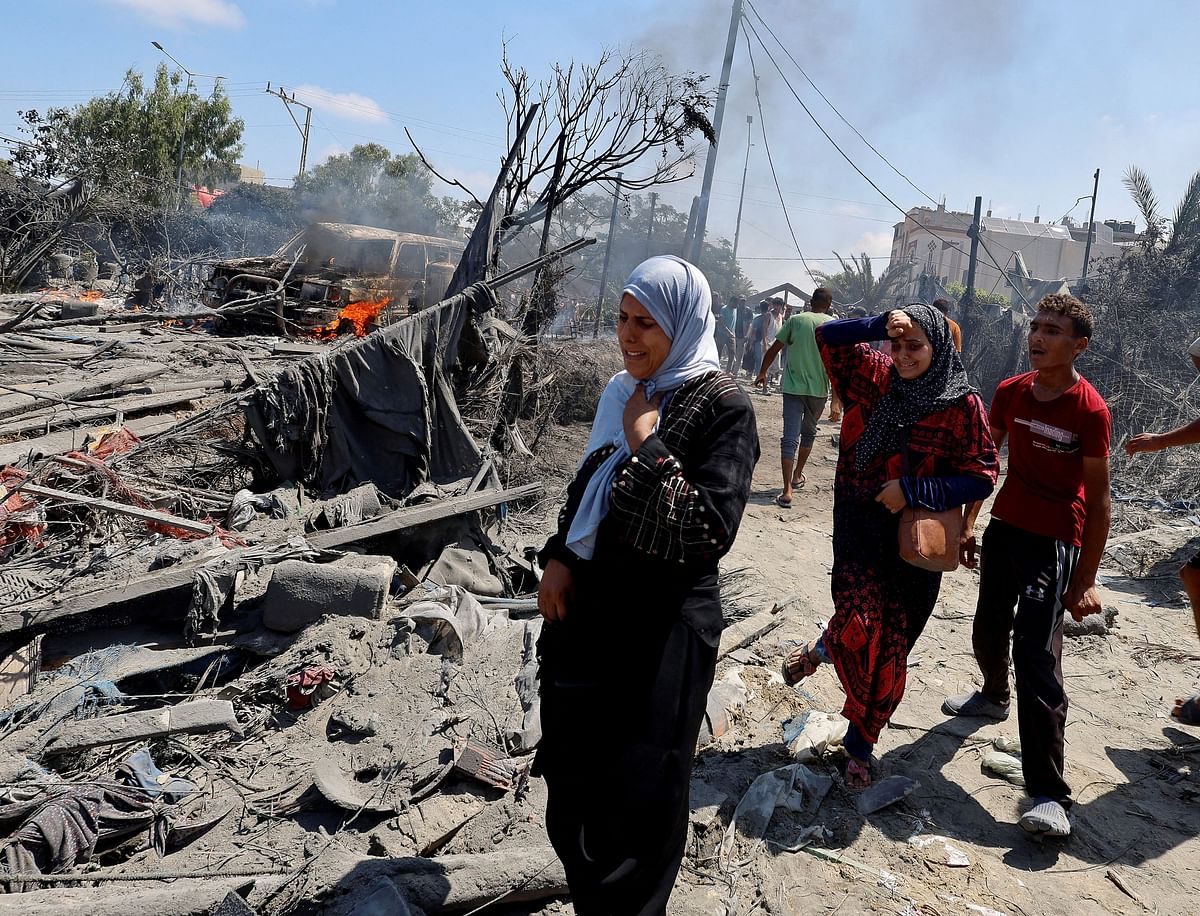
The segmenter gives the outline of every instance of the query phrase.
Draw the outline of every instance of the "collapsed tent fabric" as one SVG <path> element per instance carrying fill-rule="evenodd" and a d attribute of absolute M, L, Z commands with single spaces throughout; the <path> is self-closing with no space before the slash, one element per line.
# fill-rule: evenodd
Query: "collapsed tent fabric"
<path fill-rule="evenodd" d="M 436 306 L 325 353 L 307 358 L 260 387 L 246 408 L 247 420 L 280 478 L 302 481 L 326 494 L 341 493 L 370 480 L 385 494 L 402 499 L 424 480 L 446 483 L 473 474 L 481 462 L 481 453 L 461 419 L 446 373 L 460 363 L 460 344 L 472 340 L 470 319 L 496 307 L 495 295 L 485 283 L 477 283 Z"/>

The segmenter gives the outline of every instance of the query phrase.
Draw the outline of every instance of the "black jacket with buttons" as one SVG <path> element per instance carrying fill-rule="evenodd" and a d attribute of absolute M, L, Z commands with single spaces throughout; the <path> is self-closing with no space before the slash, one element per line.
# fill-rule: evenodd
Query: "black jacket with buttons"
<path fill-rule="evenodd" d="M 687 382 L 669 396 L 657 429 L 617 471 L 607 514 L 598 528 L 593 559 L 584 561 L 566 546 L 565 538 L 591 476 L 612 451 L 611 445 L 589 455 L 567 490 L 567 501 L 558 519 L 558 528 L 539 556 L 543 565 L 556 558 L 572 569 L 576 580 L 576 600 L 606 614 L 630 607 L 630 599 L 649 602 L 654 612 L 678 612 L 706 642 L 717 646 L 723 626 L 718 587 L 718 560 L 732 547 L 749 495 L 753 468 L 760 453 L 753 407 L 736 382 L 724 372 L 713 372 Z"/>

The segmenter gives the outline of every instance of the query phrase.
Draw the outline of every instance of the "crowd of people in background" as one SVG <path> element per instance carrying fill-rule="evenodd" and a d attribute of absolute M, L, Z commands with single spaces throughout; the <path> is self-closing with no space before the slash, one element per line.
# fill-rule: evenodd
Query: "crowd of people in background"
<path fill-rule="evenodd" d="M 805 469 L 828 403 L 838 455 L 833 492 L 832 614 L 820 634 L 786 654 L 781 675 L 792 686 L 831 664 L 845 693 L 845 785 L 856 790 L 871 785 L 873 749 L 905 694 L 908 659 L 937 601 L 943 572 L 960 564 L 980 571 L 972 640 L 981 686 L 943 701 L 945 715 L 1004 721 L 1016 701 L 1024 782 L 1031 801 L 1019 824 L 1037 836 L 1068 837 L 1072 799 L 1065 758 L 1068 702 L 1061 663 L 1065 614 L 1079 620 L 1102 609 L 1096 583 L 1110 522 L 1109 455 L 1113 422 L 1103 398 L 1075 367 L 1097 329 L 1086 305 L 1067 293 L 1045 296 L 1028 324 L 1029 371 L 1001 382 L 993 393 L 974 388 L 961 358 L 964 337 L 945 300 L 909 304 L 872 315 L 818 287 L 803 308 L 773 296 L 751 307 L 742 295 L 722 302 L 693 264 L 665 256 L 640 264 L 625 286 L 617 332 L 626 369 L 609 383 L 555 534 L 543 549 L 539 608 L 547 621 L 540 644 L 544 733 L 535 768 L 550 784 L 547 829 L 562 859 L 580 912 L 663 912 L 681 859 L 687 821 L 687 778 L 723 627 L 716 566 L 736 537 L 759 448 L 753 408 L 739 379 L 761 396 L 778 390 L 782 409 L 779 509 L 788 510 L 806 487 Z M 1200 442 L 1200 419 L 1169 432 L 1137 434 L 1124 445 L 1129 455 Z M 592 731 L 618 694 L 627 697 L 622 729 L 602 757 L 591 752 Z M 612 614 L 638 614 L 639 646 L 616 645 Z M 1200 630 L 1200 554 L 1181 573 Z M 1002 445 L 1008 445 L 1006 473 L 979 540 L 975 525 L 999 478 Z M 1200 724 L 1200 695 L 1177 699 L 1172 713 L 1185 723 Z M 913 546 L 918 528 L 941 532 L 943 545 L 928 554 Z M 1200 370 L 1200 339 L 1189 351 Z M 634 814 L 645 830 L 627 831 Z"/>

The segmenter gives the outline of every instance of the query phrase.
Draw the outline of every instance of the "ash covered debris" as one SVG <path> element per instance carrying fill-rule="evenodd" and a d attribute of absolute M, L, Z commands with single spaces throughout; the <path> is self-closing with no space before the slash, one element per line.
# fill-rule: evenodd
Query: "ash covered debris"
<path fill-rule="evenodd" d="M 127 282 L 93 292 L 65 279 L 46 290 L 0 297 L 0 356 L 7 388 L 0 389 L 0 664 L 7 687 L 0 712 L 0 812 L 7 834 L 1 887 L 30 912 L 59 900 L 63 883 L 100 882 L 79 905 L 93 913 L 117 906 L 130 881 L 194 880 L 202 893 L 162 904 L 161 912 L 196 912 L 197 901 L 236 891 L 260 912 L 284 912 L 300 904 L 353 911 L 360 897 L 359 872 L 400 887 L 412 906 L 433 909 L 444 882 L 443 903 L 474 906 L 524 878 L 543 895 L 563 892 L 563 880 L 550 868 L 526 777 L 528 755 L 537 742 L 536 607 L 526 598 L 537 582 L 519 539 L 523 506 L 537 509 L 542 483 L 501 483 L 524 474 L 491 441 L 507 442 L 495 404 L 524 341 L 493 316 L 496 287 L 535 270 L 541 260 L 439 302 L 418 301 L 426 288 L 385 291 L 412 303 L 412 314 L 380 313 L 380 327 L 341 324 L 299 346 L 272 335 L 217 336 L 217 309 L 186 304 L 172 313 L 129 308 Z M 381 849 L 394 858 L 376 876 Z"/>

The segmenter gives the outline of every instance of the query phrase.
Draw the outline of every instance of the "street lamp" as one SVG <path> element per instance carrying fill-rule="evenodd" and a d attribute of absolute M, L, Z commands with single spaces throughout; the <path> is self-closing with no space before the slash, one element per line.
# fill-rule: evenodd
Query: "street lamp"
<path fill-rule="evenodd" d="M 210 78 L 218 81 L 224 78 L 224 76 L 199 73 L 191 71 L 175 58 L 157 41 L 152 41 L 152 46 L 161 52 L 188 76 L 185 93 L 185 108 L 181 127 L 177 174 L 177 209 L 181 208 L 183 199 L 182 180 L 187 122 L 190 114 L 190 95 L 193 83 L 193 77 L 201 77 Z"/>

